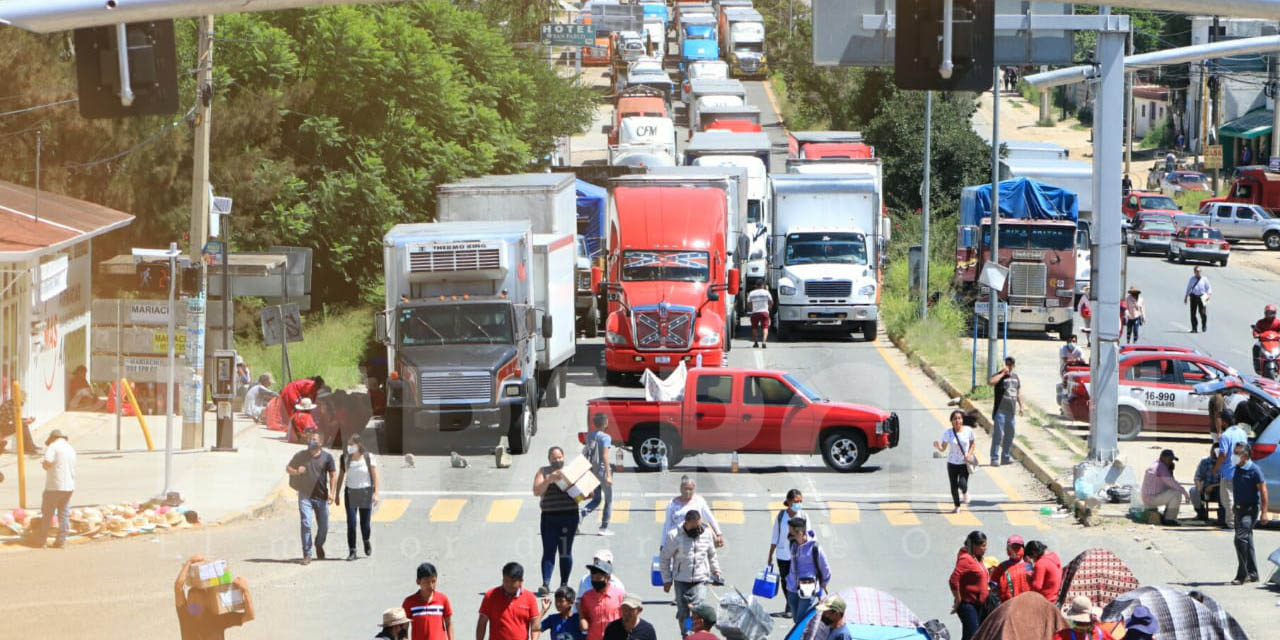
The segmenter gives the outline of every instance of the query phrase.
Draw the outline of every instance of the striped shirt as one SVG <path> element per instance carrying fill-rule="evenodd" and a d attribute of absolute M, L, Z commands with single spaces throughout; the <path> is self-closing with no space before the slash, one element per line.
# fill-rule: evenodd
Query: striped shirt
<path fill-rule="evenodd" d="M 453 613 L 450 602 L 446 595 L 438 591 L 434 591 L 430 599 L 425 601 L 420 592 L 413 593 L 403 601 L 402 606 L 406 614 L 411 619 L 411 640 L 444 640 L 448 637 L 445 626 L 445 621 L 451 618 Z"/>

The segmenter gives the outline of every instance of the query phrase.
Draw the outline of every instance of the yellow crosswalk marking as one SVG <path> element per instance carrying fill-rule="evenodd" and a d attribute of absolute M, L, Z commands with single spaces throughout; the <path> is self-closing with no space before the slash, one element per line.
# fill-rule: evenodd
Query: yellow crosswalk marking
<path fill-rule="evenodd" d="M 961 511 L 957 513 L 952 513 L 954 506 L 950 503 L 937 503 L 937 507 L 949 524 L 956 526 L 973 527 L 980 527 L 982 523 L 967 507 L 962 506 Z"/>
<path fill-rule="evenodd" d="M 1023 499 L 1018 489 L 1005 476 L 1001 469 L 983 465 L 981 468 L 993 481 L 1006 495 L 1011 502 L 1018 502 Z"/>
<path fill-rule="evenodd" d="M 654 521 L 659 524 L 665 524 L 666 516 L 666 508 L 669 502 L 669 500 L 660 499 L 655 501 Z"/>
<path fill-rule="evenodd" d="M 411 500 L 407 499 L 389 499 L 383 498 L 376 507 L 370 522 L 389 522 L 397 520 L 407 511 Z"/>
<path fill-rule="evenodd" d="M 1038 512 L 1039 507 L 1035 505 L 1011 504 L 1002 504 L 1001 507 L 1004 511 L 1009 522 L 1012 526 L 1021 528 L 1030 527 L 1041 530 L 1050 528 L 1043 521 Z"/>
<path fill-rule="evenodd" d="M 743 524 L 745 520 L 744 504 L 740 501 L 716 500 L 711 503 L 713 512 L 718 523 L 723 524 Z"/>
<path fill-rule="evenodd" d="M 628 523 L 630 520 L 630 512 L 631 504 L 630 500 L 623 499 L 614 501 L 612 506 L 611 523 Z"/>
<path fill-rule="evenodd" d="M 523 499 L 495 499 L 491 505 L 485 521 L 495 523 L 514 522 L 520 509 Z"/>
<path fill-rule="evenodd" d="M 781 501 L 771 501 L 768 505 L 767 509 L 771 514 L 775 514 L 770 517 L 776 517 L 776 514 L 780 511 L 785 507 L 784 503 Z"/>
<path fill-rule="evenodd" d="M 458 520 L 461 511 L 466 503 L 466 499 L 446 498 L 442 498 L 437 500 L 428 513 L 428 518 L 429 522 L 454 522 Z"/>
<path fill-rule="evenodd" d="M 912 526 L 921 524 L 919 519 L 911 510 L 911 504 L 902 502 L 900 503 L 887 503 L 882 505 L 881 509 L 885 514 L 886 518 L 891 526 Z"/>
<path fill-rule="evenodd" d="M 855 524 L 860 522 L 860 511 L 856 502 L 829 502 L 830 518 L 832 524 Z"/>

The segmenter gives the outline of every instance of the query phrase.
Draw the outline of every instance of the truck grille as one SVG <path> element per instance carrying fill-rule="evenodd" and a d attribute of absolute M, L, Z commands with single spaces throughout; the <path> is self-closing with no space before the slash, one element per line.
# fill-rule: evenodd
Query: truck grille
<path fill-rule="evenodd" d="M 487 270 L 500 268 L 501 262 L 499 248 L 466 248 L 455 250 L 436 250 L 411 252 L 409 256 L 409 269 L 411 273 L 426 273 Z"/>
<path fill-rule="evenodd" d="M 739 60 L 739 66 L 743 72 L 752 73 L 756 72 L 759 68 L 760 64 L 759 60 L 755 58 L 743 58 Z"/>
<path fill-rule="evenodd" d="M 852 289 L 852 282 L 847 280 L 825 280 L 821 281 L 811 280 L 805 282 L 805 295 L 809 297 L 830 298 L 850 297 Z"/>
<path fill-rule="evenodd" d="M 1041 263 L 1025 263 L 1013 262 L 1010 267 L 1009 295 L 1008 299 L 1009 303 L 1015 306 L 1038 306 L 1043 303 L 1046 293 L 1047 264 Z"/>
<path fill-rule="evenodd" d="M 493 380 L 491 374 L 486 373 L 423 373 L 420 378 L 421 402 L 426 405 L 432 405 L 451 402 L 465 402 L 486 403 L 491 401 L 492 397 Z"/>
<path fill-rule="evenodd" d="M 641 350 L 656 350 L 660 349 L 685 350 L 691 346 L 691 340 L 694 314 L 692 308 L 670 306 L 665 304 L 655 307 L 637 308 L 635 313 L 636 347 Z"/>

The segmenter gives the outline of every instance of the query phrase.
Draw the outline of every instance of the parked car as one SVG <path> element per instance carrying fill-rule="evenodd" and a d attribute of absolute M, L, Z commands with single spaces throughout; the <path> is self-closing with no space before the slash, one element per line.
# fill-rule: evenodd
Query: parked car
<path fill-rule="evenodd" d="M 1206 177 L 1203 173 L 1191 171 L 1183 171 L 1179 170 L 1165 175 L 1160 179 L 1160 191 L 1168 195 L 1174 196 L 1187 191 L 1209 191 Z"/>
<path fill-rule="evenodd" d="M 1251 459 L 1261 468 L 1270 495 L 1280 495 L 1280 413 L 1280 403 L 1269 390 L 1252 381 L 1237 377 L 1231 377 L 1196 385 L 1194 393 L 1207 396 L 1224 391 L 1243 398 L 1243 402 L 1247 402 L 1245 411 L 1247 420 L 1257 435 L 1252 441 Z M 1280 500 L 1270 500 L 1268 511 L 1280 513 Z M 1241 413 L 1239 401 L 1236 406 L 1237 414 Z"/>
<path fill-rule="evenodd" d="M 1166 345 L 1140 344 L 1126 344 L 1119 347 L 1118 353 L 1121 358 L 1133 353 L 1146 352 L 1195 353 L 1200 353 L 1195 349 L 1190 347 Z M 1068 365 L 1064 372 L 1064 380 L 1066 374 L 1078 372 L 1089 372 L 1090 368 L 1087 362 L 1082 364 Z M 1057 390 L 1061 393 L 1061 385 Z"/>
<path fill-rule="evenodd" d="M 1216 263 L 1226 267 L 1229 257 L 1230 245 L 1224 238 L 1220 230 L 1203 225 L 1190 225 L 1178 230 L 1168 244 L 1168 260 L 1183 263 L 1189 260 Z"/>
<path fill-rule="evenodd" d="M 1219 229 L 1227 241 L 1249 240 L 1261 240 L 1268 250 L 1280 250 L 1280 219 L 1276 219 L 1261 205 L 1215 201 L 1202 203 L 1198 214 L 1181 214 L 1174 217 L 1175 224 L 1180 227 L 1199 224 Z"/>
<path fill-rule="evenodd" d="M 900 423 L 897 414 L 874 407 L 832 401 L 811 390 L 791 374 L 773 370 L 720 368 L 689 369 L 680 399 L 665 401 L 648 401 L 642 398 L 599 398 L 588 401 L 587 425 L 601 412 L 609 417 L 609 434 L 615 443 L 632 451 L 634 462 L 641 471 L 659 470 L 663 456 L 671 467 L 685 456 L 697 453 L 821 454 L 829 467 L 842 473 L 860 468 L 870 455 L 898 445 Z"/>
<path fill-rule="evenodd" d="M 1129 226 L 1125 234 L 1126 247 L 1129 255 L 1137 255 L 1143 253 L 1156 253 L 1167 255 L 1170 241 L 1176 229 L 1171 217 L 1162 213 L 1145 212 L 1138 215 Z"/>

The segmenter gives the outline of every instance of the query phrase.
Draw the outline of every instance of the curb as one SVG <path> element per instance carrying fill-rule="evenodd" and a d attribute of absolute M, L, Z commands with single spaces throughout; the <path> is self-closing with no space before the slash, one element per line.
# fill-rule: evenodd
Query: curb
<path fill-rule="evenodd" d="M 918 367 L 936 384 L 954 400 L 958 401 L 958 406 L 975 417 L 977 423 L 989 434 L 994 428 L 989 418 L 963 394 L 942 374 L 935 369 L 923 355 L 911 348 L 905 340 L 897 337 L 889 336 L 890 341 L 909 359 L 915 359 L 918 363 Z M 1022 463 L 1025 469 L 1054 494 L 1060 503 L 1069 508 L 1073 508 L 1076 500 L 1073 494 L 1057 480 L 1053 471 L 1047 464 L 1015 439 L 1012 457 Z"/>
<path fill-rule="evenodd" d="M 283 477 L 262 501 L 248 507 L 227 515 L 212 524 L 212 526 L 221 526 L 256 518 L 272 511 L 289 488 L 288 479 Z"/>

